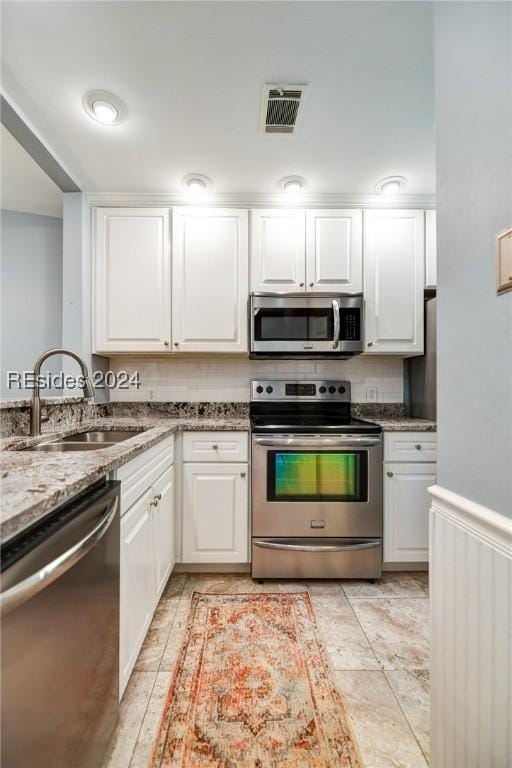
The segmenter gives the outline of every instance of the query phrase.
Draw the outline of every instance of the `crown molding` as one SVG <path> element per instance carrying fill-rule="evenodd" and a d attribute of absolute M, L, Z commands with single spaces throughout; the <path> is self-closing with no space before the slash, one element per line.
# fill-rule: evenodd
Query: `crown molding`
<path fill-rule="evenodd" d="M 436 199 L 434 194 L 400 194 L 392 196 L 384 196 L 377 194 L 340 194 L 336 193 L 314 194 L 304 194 L 292 200 L 283 199 L 283 194 L 238 193 L 228 194 L 207 194 L 202 201 L 191 201 L 188 195 L 182 192 L 170 193 L 161 192 L 149 193 L 96 193 L 87 193 L 87 199 L 90 206 L 113 207 L 150 207 L 197 206 L 259 208 L 269 207 L 296 208 L 378 208 L 409 209 L 413 208 L 430 209 L 435 208 Z"/>

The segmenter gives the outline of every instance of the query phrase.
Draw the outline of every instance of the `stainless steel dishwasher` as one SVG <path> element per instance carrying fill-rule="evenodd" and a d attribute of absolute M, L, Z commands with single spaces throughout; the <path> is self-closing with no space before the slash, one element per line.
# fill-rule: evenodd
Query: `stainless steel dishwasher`
<path fill-rule="evenodd" d="M 2 731 L 1 765 L 10 768 L 100 768 L 118 716 L 119 640 L 119 483 L 102 481 L 59 508 L 41 522 L 2 546 L 0 610 L 2 626 L 1 669 Z"/>

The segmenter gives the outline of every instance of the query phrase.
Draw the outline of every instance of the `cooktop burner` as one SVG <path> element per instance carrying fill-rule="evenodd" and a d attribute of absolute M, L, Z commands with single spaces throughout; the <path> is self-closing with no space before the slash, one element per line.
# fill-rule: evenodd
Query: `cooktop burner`
<path fill-rule="evenodd" d="M 350 382 L 331 380 L 300 381 L 266 380 L 252 382 L 251 391 L 250 415 L 252 431 L 260 433 L 301 434 L 330 433 L 347 434 L 351 433 L 366 434 L 376 434 L 382 431 L 380 426 L 351 416 L 350 399 Z"/>

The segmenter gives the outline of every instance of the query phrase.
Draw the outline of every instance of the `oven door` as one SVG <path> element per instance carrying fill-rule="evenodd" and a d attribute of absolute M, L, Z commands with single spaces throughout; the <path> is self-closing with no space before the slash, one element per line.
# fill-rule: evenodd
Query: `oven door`
<path fill-rule="evenodd" d="M 382 536 L 382 444 L 380 436 L 267 435 L 254 435 L 252 446 L 252 535 L 260 537 L 349 537 L 358 538 Z"/>

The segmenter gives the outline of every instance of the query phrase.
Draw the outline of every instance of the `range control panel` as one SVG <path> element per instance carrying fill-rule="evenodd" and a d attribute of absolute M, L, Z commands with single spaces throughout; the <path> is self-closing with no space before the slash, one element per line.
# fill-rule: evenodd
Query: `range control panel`
<path fill-rule="evenodd" d="M 301 401 L 326 400 L 342 402 L 350 402 L 350 382 L 337 380 L 317 380 L 301 381 L 279 380 L 253 380 L 251 384 L 251 401 L 258 401 L 283 401 L 292 400 Z"/>

